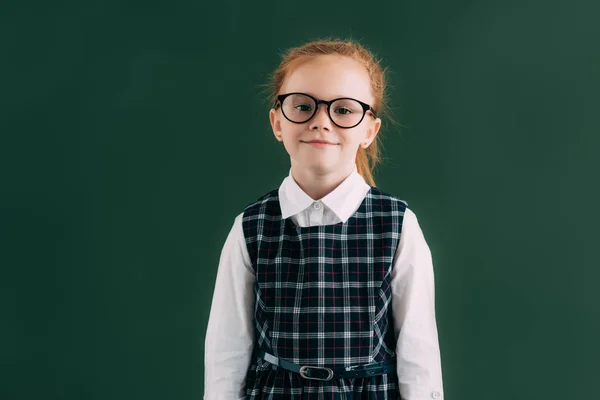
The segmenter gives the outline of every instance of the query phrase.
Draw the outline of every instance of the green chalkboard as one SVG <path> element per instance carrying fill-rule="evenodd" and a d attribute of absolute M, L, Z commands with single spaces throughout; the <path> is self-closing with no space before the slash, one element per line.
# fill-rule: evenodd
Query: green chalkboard
<path fill-rule="evenodd" d="M 289 171 L 290 158 L 270 130 L 264 88 L 284 49 L 321 37 L 354 38 L 372 50 L 388 68 L 390 105 L 397 124 L 385 123 L 381 131 L 385 160 L 375 173 L 376 186 L 406 201 L 417 216 L 434 257 L 437 313 L 446 400 L 567 399 L 599 399 L 596 388 L 600 356 L 599 238 L 599 158 L 600 28 L 597 2 L 572 1 L 348 2 L 224 2 L 182 1 L 9 2 L 0 7 L 0 322 L 0 399 L 129 400 L 202 399 L 204 337 L 220 252 L 235 217 L 249 203 L 277 186 Z"/>

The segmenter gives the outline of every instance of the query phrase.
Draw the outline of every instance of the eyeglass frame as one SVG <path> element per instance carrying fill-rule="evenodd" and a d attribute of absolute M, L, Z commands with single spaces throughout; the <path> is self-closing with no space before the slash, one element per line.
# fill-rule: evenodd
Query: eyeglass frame
<path fill-rule="evenodd" d="M 287 120 L 293 123 L 300 124 L 308 122 L 315 116 L 318 111 L 320 104 L 326 104 L 327 108 L 327 113 L 332 123 L 342 129 L 348 129 L 356 127 L 363 121 L 367 111 L 370 111 L 373 117 L 377 118 L 375 110 L 368 104 L 356 99 L 348 97 L 344 97 L 333 99 L 329 101 L 316 99 L 315 97 L 301 92 L 292 92 L 284 94 L 278 94 L 272 108 L 277 109 L 278 105 L 282 105 L 284 100 L 289 96 L 295 94 L 302 95 L 310 98 L 314 101 L 316 105 L 312 115 L 304 121 L 300 122 L 293 121 L 286 116 L 282 106 L 281 109 L 282 113 Z M 363 109 L 363 114 L 359 122 L 352 126 L 348 127 L 341 126 L 334 121 L 330 112 L 330 105 L 339 100 L 352 100 L 358 102 Z"/>

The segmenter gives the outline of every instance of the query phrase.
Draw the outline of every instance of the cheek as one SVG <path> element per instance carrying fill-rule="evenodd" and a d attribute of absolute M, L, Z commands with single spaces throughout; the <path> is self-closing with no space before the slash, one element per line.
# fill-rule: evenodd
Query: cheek
<path fill-rule="evenodd" d="M 302 143 L 298 142 L 302 136 L 297 129 L 290 129 L 287 127 L 282 127 L 283 141 L 284 147 L 290 152 L 295 152 Z"/>
<path fill-rule="evenodd" d="M 345 144 L 352 147 L 359 147 L 361 143 L 364 139 L 363 139 L 367 133 L 363 130 L 365 129 L 360 129 L 352 128 L 354 129 L 349 129 L 344 136 L 345 138 Z"/>
<path fill-rule="evenodd" d="M 281 129 L 284 137 L 287 140 L 296 140 L 296 142 L 305 130 L 303 129 L 301 125 L 291 123 L 290 121 L 284 122 L 282 121 L 281 125 Z"/>

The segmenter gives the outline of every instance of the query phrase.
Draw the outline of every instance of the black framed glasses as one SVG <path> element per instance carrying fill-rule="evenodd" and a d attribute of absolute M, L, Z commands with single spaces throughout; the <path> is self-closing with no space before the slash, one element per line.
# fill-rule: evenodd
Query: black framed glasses
<path fill-rule="evenodd" d="M 332 122 L 337 126 L 341 128 L 353 128 L 361 123 L 368 110 L 375 118 L 375 111 L 370 105 L 353 98 L 338 98 L 328 101 L 317 99 L 305 93 L 293 92 L 290 93 L 278 95 L 273 108 L 277 108 L 280 104 L 284 117 L 291 122 L 299 124 L 307 122 L 316 114 L 319 104 L 323 103 L 327 105 L 327 112 Z"/>

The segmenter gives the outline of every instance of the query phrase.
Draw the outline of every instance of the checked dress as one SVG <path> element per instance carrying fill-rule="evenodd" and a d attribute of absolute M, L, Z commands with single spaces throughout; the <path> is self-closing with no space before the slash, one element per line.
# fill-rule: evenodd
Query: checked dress
<path fill-rule="evenodd" d="M 274 400 L 307 399 L 400 399 L 396 370 L 379 376 L 360 378 L 334 378 L 330 381 L 308 380 L 293 372 L 287 371 L 260 358 L 255 352 L 260 349 L 285 360 L 302 365 L 337 368 L 383 361 L 394 356 L 395 340 L 390 286 L 394 255 L 399 244 L 406 202 L 371 186 L 356 212 L 344 223 L 299 227 L 289 218 L 282 218 L 277 189 L 271 191 L 245 208 L 242 222 L 246 244 L 256 278 L 254 288 L 256 300 L 254 307 L 255 351 L 247 371 L 245 392 L 247 400 L 270 399 Z"/>

